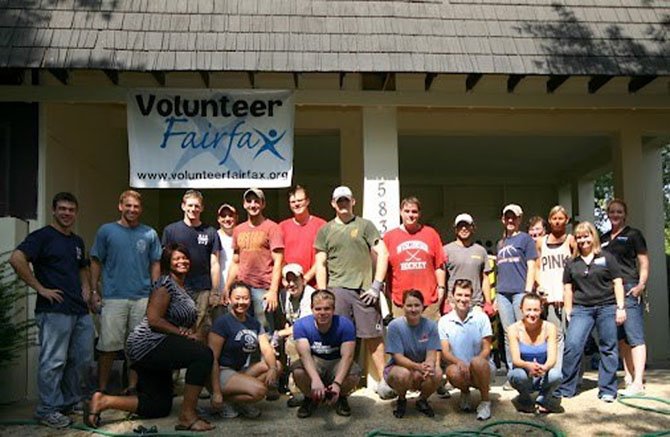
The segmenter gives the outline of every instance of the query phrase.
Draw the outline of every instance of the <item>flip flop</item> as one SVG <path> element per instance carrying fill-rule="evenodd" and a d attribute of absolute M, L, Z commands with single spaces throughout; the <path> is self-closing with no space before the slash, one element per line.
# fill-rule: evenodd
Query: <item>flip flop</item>
<path fill-rule="evenodd" d="M 83 409 L 83 423 L 90 428 L 96 429 L 100 426 L 101 418 L 100 419 L 101 412 L 91 412 L 90 402 L 84 402 Z M 94 420 L 90 420 L 91 416 L 93 416 Z"/>
<path fill-rule="evenodd" d="M 215 426 L 211 425 L 211 423 L 204 419 L 198 417 L 192 422 L 188 425 L 180 424 L 175 425 L 175 431 L 184 431 L 203 432 L 207 432 L 215 429 Z M 206 428 L 197 428 L 193 427 L 198 423 L 202 423 L 206 425 Z"/>

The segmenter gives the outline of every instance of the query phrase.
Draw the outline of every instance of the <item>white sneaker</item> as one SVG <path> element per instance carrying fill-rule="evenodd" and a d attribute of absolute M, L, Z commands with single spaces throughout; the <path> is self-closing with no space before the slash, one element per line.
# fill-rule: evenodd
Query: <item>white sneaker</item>
<path fill-rule="evenodd" d="M 224 402 L 220 411 L 220 414 L 222 418 L 226 419 L 230 419 L 238 417 L 239 413 L 238 412 L 230 403 Z"/>
<path fill-rule="evenodd" d="M 398 396 L 392 388 L 388 385 L 383 378 L 377 385 L 376 392 L 381 400 L 388 400 L 393 399 Z"/>
<path fill-rule="evenodd" d="M 477 408 L 477 419 L 480 420 L 486 420 L 490 418 L 491 416 L 491 402 L 489 401 L 481 401 Z"/>
<path fill-rule="evenodd" d="M 459 406 L 462 411 L 468 412 L 472 411 L 472 406 L 470 397 L 470 393 L 469 391 L 467 392 L 461 392 L 459 400 Z"/>

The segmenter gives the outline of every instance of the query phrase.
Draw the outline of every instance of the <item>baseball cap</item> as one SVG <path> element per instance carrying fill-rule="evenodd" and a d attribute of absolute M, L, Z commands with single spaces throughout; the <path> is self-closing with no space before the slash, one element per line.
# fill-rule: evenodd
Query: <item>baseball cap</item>
<path fill-rule="evenodd" d="M 297 276 L 303 276 L 303 269 L 301 265 L 296 263 L 289 263 L 282 268 L 282 278 L 286 278 L 289 273 L 292 273 Z"/>
<path fill-rule="evenodd" d="M 264 194 L 262 190 L 258 188 L 250 188 L 245 191 L 245 192 L 242 199 L 246 199 L 248 195 L 253 194 L 262 200 L 265 200 Z"/>
<path fill-rule="evenodd" d="M 509 211 L 513 213 L 518 217 L 523 215 L 523 211 L 521 207 L 519 205 L 515 204 L 509 204 L 503 208 L 502 213 L 503 215 L 507 212 Z"/>
<path fill-rule="evenodd" d="M 333 191 L 332 198 L 333 200 L 337 200 L 344 197 L 350 200 L 354 197 L 350 188 L 346 186 L 339 186 Z"/>
<path fill-rule="evenodd" d="M 218 209 L 217 211 L 217 215 L 220 216 L 221 216 L 223 211 L 226 209 L 230 210 L 233 214 L 237 214 L 236 208 L 233 206 L 227 203 L 223 203 Z"/>
<path fill-rule="evenodd" d="M 471 225 L 475 223 L 471 215 L 466 213 L 462 213 L 458 215 L 457 215 L 454 221 L 454 226 L 457 226 L 460 222 L 465 222 Z"/>

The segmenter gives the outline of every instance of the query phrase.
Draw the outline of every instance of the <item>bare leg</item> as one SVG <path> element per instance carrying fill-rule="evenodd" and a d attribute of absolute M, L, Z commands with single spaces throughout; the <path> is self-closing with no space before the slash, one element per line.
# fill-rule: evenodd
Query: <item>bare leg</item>
<path fill-rule="evenodd" d="M 481 401 L 489 401 L 490 382 L 491 372 L 489 364 L 487 360 L 477 357 L 470 362 L 470 373 L 473 384 L 481 393 Z"/>
<path fill-rule="evenodd" d="M 376 338 L 371 338 L 365 339 L 365 343 L 369 354 L 371 355 L 373 363 L 375 367 L 380 382 L 383 377 L 383 372 L 385 364 L 385 357 L 383 341 L 383 337 L 378 337 Z"/>
<path fill-rule="evenodd" d="M 635 368 L 633 360 L 631 348 L 625 340 L 619 340 L 619 347 L 620 353 L 624 366 L 624 378 L 626 385 L 631 385 L 634 381 L 634 370 Z"/>
<path fill-rule="evenodd" d="M 99 390 L 103 391 L 106 390 L 114 359 L 116 355 L 116 352 L 100 352 L 98 360 L 98 384 Z"/>
<path fill-rule="evenodd" d="M 101 392 L 95 392 L 92 397 L 90 403 L 90 411 L 93 413 L 100 413 L 106 410 L 112 409 L 117 410 L 126 411 L 134 414 L 137 410 L 138 402 L 138 396 L 116 396 L 106 395 Z"/>
<path fill-rule="evenodd" d="M 442 381 L 442 371 L 438 366 L 435 370 L 435 375 L 426 379 L 421 382 L 420 387 L 420 398 L 427 399 L 435 392 Z"/>
<path fill-rule="evenodd" d="M 231 377 L 222 389 L 224 400 L 239 403 L 253 403 L 264 399 L 267 393 L 267 388 L 265 384 L 254 377 L 247 374 L 237 373 Z"/>
<path fill-rule="evenodd" d="M 646 358 L 647 352 L 645 343 L 631 348 L 633 366 L 633 384 L 642 388 L 644 384 L 644 372 L 646 364 Z"/>
<path fill-rule="evenodd" d="M 307 397 L 311 395 L 311 379 L 308 373 L 303 369 L 298 368 L 293 371 L 293 377 L 296 385 L 303 394 Z"/>
<path fill-rule="evenodd" d="M 394 389 L 400 399 L 404 399 L 406 395 L 407 390 L 411 389 L 413 372 L 406 368 L 398 365 L 394 365 L 390 371 L 388 375 L 387 383 L 388 383 L 390 387 Z"/>

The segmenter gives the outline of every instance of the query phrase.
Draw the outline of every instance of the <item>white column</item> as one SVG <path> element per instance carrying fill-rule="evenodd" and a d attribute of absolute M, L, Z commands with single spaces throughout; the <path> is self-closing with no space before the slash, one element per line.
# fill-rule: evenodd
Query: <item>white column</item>
<path fill-rule="evenodd" d="M 395 108 L 363 108 L 363 141 L 364 163 L 364 199 L 363 216 L 375 223 L 382 235 L 387 231 L 399 226 L 399 201 L 398 150 L 397 119 Z"/>
<path fill-rule="evenodd" d="M 664 214 L 662 200 L 662 165 L 659 145 L 643 147 L 642 133 L 633 129 L 621 131 L 615 150 L 614 160 L 615 166 L 615 195 L 626 200 L 628 207 L 627 223 L 641 230 L 647 242 L 650 261 L 650 276 L 646 285 L 650 302 L 650 313 L 645 316 L 646 341 L 648 346 L 648 357 L 650 362 L 660 362 L 670 360 L 670 350 L 667 346 L 670 342 L 670 329 L 668 317 L 668 289 L 666 263 L 664 248 Z"/>
<path fill-rule="evenodd" d="M 568 214 L 572 217 L 573 213 L 572 206 L 572 185 L 570 183 L 562 185 L 558 189 L 558 204 L 563 206 L 567 210 Z"/>
<path fill-rule="evenodd" d="M 594 191 L 594 179 L 583 179 L 578 181 L 577 185 L 578 199 L 578 210 L 577 221 L 587 221 L 591 223 L 595 222 L 594 201 L 595 194 Z"/>

